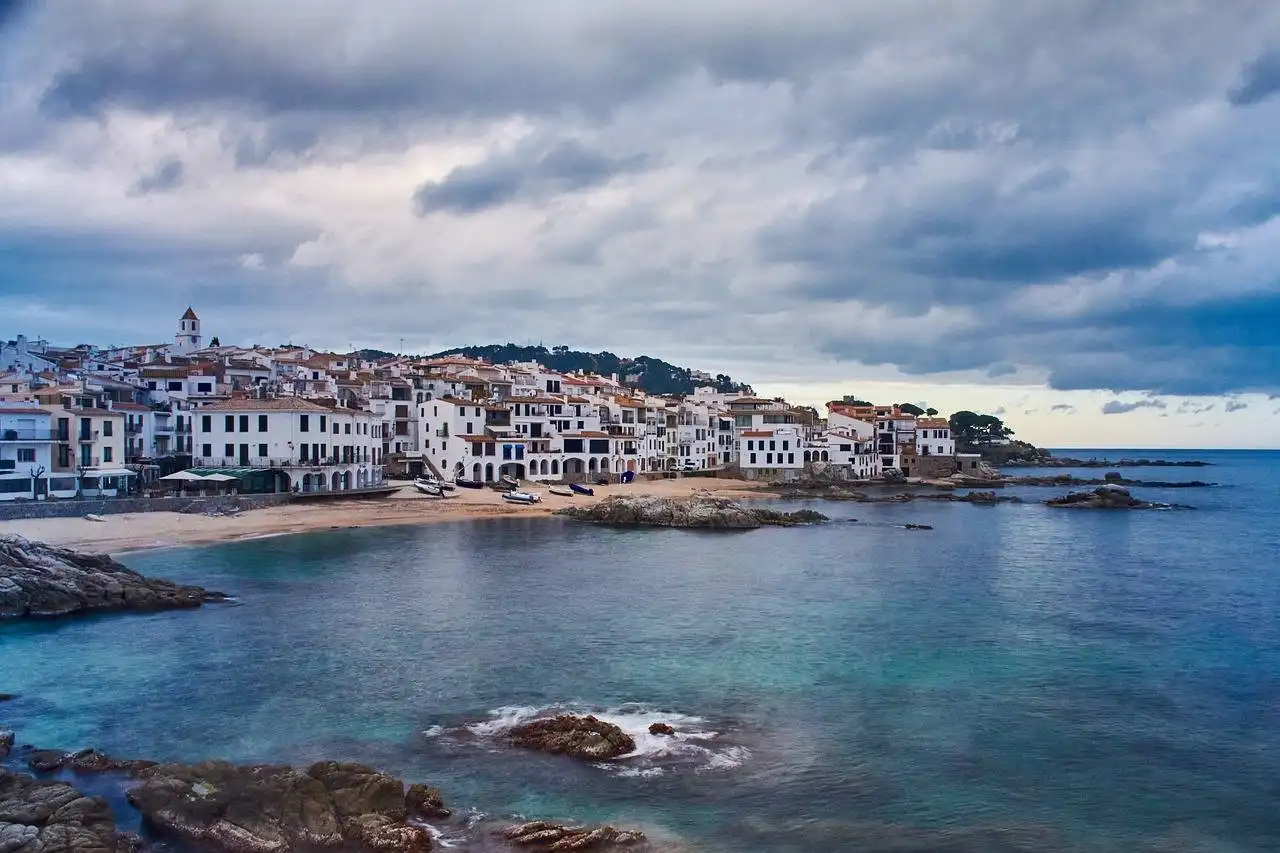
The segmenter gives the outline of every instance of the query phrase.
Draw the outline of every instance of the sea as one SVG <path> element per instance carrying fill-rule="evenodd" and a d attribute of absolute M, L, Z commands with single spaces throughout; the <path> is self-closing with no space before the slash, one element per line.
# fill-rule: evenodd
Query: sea
<path fill-rule="evenodd" d="M 20 742 L 61 748 L 95 747 L 115 756 L 304 763 L 323 758 L 358 761 L 441 788 L 457 817 L 437 827 L 444 847 L 481 850 L 487 821 L 545 817 L 641 827 L 660 849 L 725 853 L 769 851 L 1187 853 L 1275 853 L 1280 838 L 1280 451 L 1070 451 L 1072 457 L 1203 459 L 1207 468 L 1124 468 L 1133 479 L 1212 481 L 1209 489 L 1134 488 L 1137 496 L 1195 509 L 1108 511 L 1048 508 L 1039 503 L 1062 489 L 1013 488 L 1027 503 L 1001 505 L 805 503 L 833 517 L 827 526 L 735 532 L 600 529 L 560 519 L 522 518 L 334 531 L 126 555 L 123 561 L 141 572 L 228 591 L 236 602 L 193 611 L 0 624 L 0 690 L 19 697 L 0 706 L 0 726 L 16 729 Z M 635 734 L 635 754 L 590 764 L 510 748 L 504 734 L 521 720 L 563 709 L 595 713 Z M 675 739 L 648 735 L 652 721 L 674 725 Z"/>

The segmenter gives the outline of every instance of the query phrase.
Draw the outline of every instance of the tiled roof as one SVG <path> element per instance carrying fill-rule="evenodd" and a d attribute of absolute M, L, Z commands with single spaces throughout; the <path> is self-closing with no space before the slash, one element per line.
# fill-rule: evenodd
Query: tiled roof
<path fill-rule="evenodd" d="M 287 411 L 329 413 L 331 409 L 310 401 L 298 398 L 272 398 L 270 399 L 256 399 L 230 400 L 212 404 L 202 407 L 201 411 L 247 412 L 254 411 Z"/>
<path fill-rule="evenodd" d="M 0 414 L 11 415 L 22 415 L 26 414 L 47 415 L 53 414 L 49 410 L 33 407 L 0 407 Z"/>

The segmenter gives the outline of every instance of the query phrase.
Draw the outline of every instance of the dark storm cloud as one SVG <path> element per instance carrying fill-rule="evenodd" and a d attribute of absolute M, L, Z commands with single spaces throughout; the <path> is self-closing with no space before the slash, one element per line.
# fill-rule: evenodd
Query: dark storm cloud
<path fill-rule="evenodd" d="M 1280 90 L 1280 51 L 1273 47 L 1268 49 L 1244 67 L 1240 79 L 1228 94 L 1228 99 L 1234 106 L 1249 106 L 1270 98 Z"/>
<path fill-rule="evenodd" d="M 641 169 L 646 161 L 643 157 L 609 157 L 574 140 L 564 140 L 548 146 L 534 144 L 522 145 L 514 152 L 494 156 L 480 163 L 454 169 L 442 181 L 424 183 L 414 195 L 415 209 L 421 216 L 436 212 L 472 214 L 515 201 L 544 199 L 605 185 L 617 175 Z"/>
<path fill-rule="evenodd" d="M 182 161 L 177 159 L 169 159 L 162 162 L 151 172 L 139 178 L 132 186 L 129 191 L 130 196 L 144 196 L 152 193 L 169 191 L 178 188 L 184 180 L 184 165 Z"/>

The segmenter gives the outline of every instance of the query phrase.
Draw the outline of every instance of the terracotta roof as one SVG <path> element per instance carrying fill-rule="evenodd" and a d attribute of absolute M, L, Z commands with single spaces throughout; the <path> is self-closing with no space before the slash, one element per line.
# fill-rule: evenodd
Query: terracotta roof
<path fill-rule="evenodd" d="M 563 437 L 576 438 L 606 438 L 610 437 L 607 432 L 595 431 L 584 431 L 573 433 L 563 433 Z M 636 436 L 631 436 L 630 439 L 634 440 Z"/>
<path fill-rule="evenodd" d="M 188 307 L 180 319 L 185 320 L 197 320 L 199 319 L 193 310 L 189 305 Z"/>
<path fill-rule="evenodd" d="M 273 398 L 271 399 L 255 399 L 233 400 L 217 403 L 202 407 L 201 411 L 224 411 L 228 412 L 253 411 L 288 411 L 329 413 L 331 409 L 310 401 L 298 398 Z"/>
<path fill-rule="evenodd" d="M 112 408 L 119 411 L 142 412 L 148 412 L 152 411 L 151 407 L 140 404 L 128 402 L 118 402 L 112 404 Z"/>
<path fill-rule="evenodd" d="M 918 426 L 925 428 L 936 429 L 949 428 L 949 421 L 942 418 L 923 418 L 918 420 Z"/>
<path fill-rule="evenodd" d="M 0 407 L 0 414 L 22 415 L 25 414 L 50 415 L 53 413 L 48 410 L 34 407 Z"/>
<path fill-rule="evenodd" d="M 745 437 L 771 437 L 775 434 L 771 431 L 745 431 L 741 434 Z"/>

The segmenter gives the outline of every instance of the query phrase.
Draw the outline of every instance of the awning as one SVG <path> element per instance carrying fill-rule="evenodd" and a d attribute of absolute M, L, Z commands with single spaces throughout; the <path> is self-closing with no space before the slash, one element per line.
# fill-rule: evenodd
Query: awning
<path fill-rule="evenodd" d="M 136 472 L 128 469 L 119 468 L 117 469 L 89 469 L 84 472 L 84 477 L 107 477 L 130 476 L 136 476 Z"/>
<path fill-rule="evenodd" d="M 233 479 L 243 479 L 255 473 L 266 472 L 279 469 L 245 467 L 230 467 L 226 468 L 193 468 L 188 471 L 204 479 L 211 479 L 211 475 L 225 475 Z"/>
<path fill-rule="evenodd" d="M 162 481 L 199 481 L 205 479 L 200 475 L 189 471 L 183 470 L 158 478 Z"/>
<path fill-rule="evenodd" d="M 230 482 L 238 481 L 241 477 L 221 473 L 214 473 L 203 476 L 204 481 Z"/>

